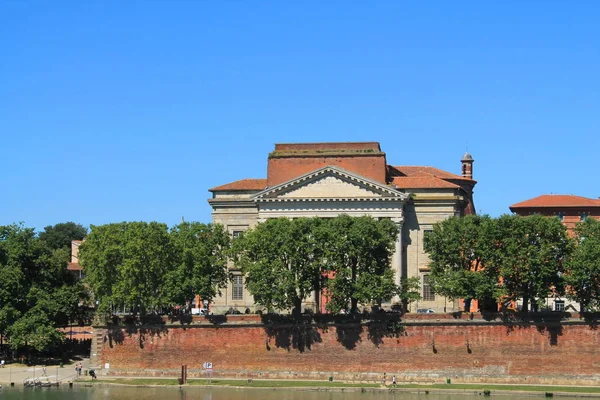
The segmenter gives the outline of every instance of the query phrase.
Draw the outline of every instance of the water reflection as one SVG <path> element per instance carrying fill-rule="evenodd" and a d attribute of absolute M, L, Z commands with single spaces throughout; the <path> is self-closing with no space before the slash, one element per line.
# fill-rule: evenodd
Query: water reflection
<path fill-rule="evenodd" d="M 358 391 L 330 392 L 323 391 L 268 389 L 202 388 L 146 388 L 124 387 L 79 387 L 70 389 L 65 387 L 58 389 L 54 388 L 38 389 L 6 388 L 0 389 L 0 399 L 5 400 L 127 400 L 278 400 L 397 400 L 456 400 L 483 399 L 477 393 L 469 394 L 417 394 L 411 393 L 382 391 L 362 393 Z M 523 399 L 524 395 L 503 395 L 501 400 L 518 400 Z M 560 397 L 564 400 L 575 399 L 577 397 Z"/>

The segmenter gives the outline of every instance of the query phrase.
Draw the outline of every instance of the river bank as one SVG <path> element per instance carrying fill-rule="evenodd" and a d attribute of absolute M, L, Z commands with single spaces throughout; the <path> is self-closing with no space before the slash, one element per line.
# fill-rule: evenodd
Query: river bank
<path fill-rule="evenodd" d="M 84 379 L 76 381 L 74 385 L 88 387 L 119 386 L 138 387 L 213 388 L 260 389 L 308 391 L 376 393 L 381 392 L 400 392 L 416 394 L 457 394 L 480 395 L 491 394 L 541 396 L 547 397 L 552 396 L 581 397 L 600 398 L 600 387 L 580 386 L 524 385 L 474 384 L 401 384 L 393 385 L 389 383 L 385 385 L 368 383 L 290 380 L 232 379 L 197 379 L 189 380 L 185 385 L 180 385 L 177 379 L 159 378 L 102 377 L 97 380 Z"/>

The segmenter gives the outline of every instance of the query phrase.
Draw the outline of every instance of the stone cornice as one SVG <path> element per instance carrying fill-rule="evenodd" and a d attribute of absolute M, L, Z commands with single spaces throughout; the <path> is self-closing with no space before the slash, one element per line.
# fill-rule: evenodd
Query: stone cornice
<path fill-rule="evenodd" d="M 400 198 L 389 197 L 385 198 L 373 197 L 359 197 L 355 198 L 258 198 L 253 201 L 260 202 L 358 202 L 365 201 L 369 202 L 373 201 L 382 202 L 389 202 L 400 201 Z"/>
<path fill-rule="evenodd" d="M 275 195 L 293 187 L 302 185 L 302 184 L 320 176 L 329 174 L 341 177 L 349 181 L 353 181 L 360 185 L 371 189 L 371 190 L 389 195 L 392 200 L 406 200 L 409 196 L 404 193 L 366 178 L 356 175 L 336 166 L 327 166 L 301 176 L 294 179 L 266 189 L 254 195 L 253 198 L 257 201 L 264 201 L 267 196 Z M 377 197 L 359 197 L 351 201 L 382 199 Z M 281 201 L 284 199 L 272 199 L 277 201 Z M 316 198 L 316 200 L 324 200 L 321 198 Z M 332 202 L 333 199 L 327 200 Z M 302 199 L 306 201 L 309 199 Z"/>
<path fill-rule="evenodd" d="M 239 208 L 256 208 L 256 204 L 255 201 L 249 198 L 240 199 L 220 198 L 211 198 L 213 199 L 208 199 L 208 203 L 213 207 L 218 207 Z"/>

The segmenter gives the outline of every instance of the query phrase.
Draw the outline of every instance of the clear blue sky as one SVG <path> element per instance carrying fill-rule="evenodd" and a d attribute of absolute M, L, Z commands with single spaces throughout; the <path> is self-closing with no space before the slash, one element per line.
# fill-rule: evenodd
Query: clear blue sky
<path fill-rule="evenodd" d="M 600 195 L 599 161 L 600 137 L 600 1 L 555 1 L 551 0 L 454 2 L 352 1 L 34 1 L 0 0 L 0 225 L 21 221 L 40 230 L 46 225 L 71 220 L 86 225 L 131 220 L 158 220 L 173 225 L 184 219 L 210 222 L 209 188 L 245 177 L 265 177 L 267 156 L 277 142 L 344 141 L 379 141 L 392 165 L 432 165 L 458 174 L 466 146 L 475 159 L 476 211 L 496 216 L 507 212 L 511 204 L 545 193 L 570 193 L 594 198 Z"/>

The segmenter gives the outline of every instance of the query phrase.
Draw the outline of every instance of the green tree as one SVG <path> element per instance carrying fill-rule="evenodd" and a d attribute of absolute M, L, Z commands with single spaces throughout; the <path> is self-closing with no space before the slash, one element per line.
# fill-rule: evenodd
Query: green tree
<path fill-rule="evenodd" d="M 52 249 L 70 248 L 72 240 L 83 240 L 87 234 L 87 228 L 79 224 L 72 222 L 67 222 L 63 223 L 59 223 L 54 225 L 46 226 L 43 231 L 39 233 L 39 239 L 47 244 Z"/>
<path fill-rule="evenodd" d="M 220 289 L 226 287 L 227 283 L 226 267 L 227 261 L 227 252 L 230 242 L 229 236 L 221 225 L 204 224 L 196 222 L 183 222 L 171 229 L 170 234 L 174 252 L 174 269 L 167 274 L 166 283 L 166 291 L 168 299 L 175 304 L 183 305 L 192 303 L 197 294 L 205 301 L 212 302 L 215 296 L 220 295 Z"/>
<path fill-rule="evenodd" d="M 270 219 L 243 233 L 233 243 L 232 252 L 235 258 L 235 263 L 246 276 L 246 286 L 254 298 L 255 302 L 270 310 L 275 309 L 279 310 L 290 309 L 296 314 L 301 313 L 301 303 L 314 291 L 318 284 L 322 264 L 323 240 L 321 240 L 323 220 L 316 218 L 300 218 L 291 220 L 286 218 Z"/>
<path fill-rule="evenodd" d="M 394 274 L 390 267 L 391 257 L 395 249 L 395 242 L 399 232 L 395 223 L 388 219 L 376 220 L 368 216 L 358 217 L 351 217 L 347 215 L 340 216 L 326 220 L 326 239 L 324 243 L 324 253 L 327 269 L 331 271 L 333 276 L 327 281 L 327 291 L 330 297 L 330 301 L 327 305 L 330 311 L 337 312 L 350 306 L 350 312 L 356 312 L 359 303 L 363 304 L 376 303 L 380 304 L 384 300 L 390 299 L 398 293 L 399 289 L 394 283 Z"/>
<path fill-rule="evenodd" d="M 29 264 L 25 268 L 33 269 L 33 258 L 35 257 L 31 252 L 29 244 L 34 239 L 34 233 L 33 229 L 26 229 L 19 225 L 11 225 L 9 226 L 0 226 L 0 335 L 8 336 L 7 329 L 20 317 L 27 306 L 26 301 L 26 296 L 28 289 L 28 283 L 26 279 L 23 263 Z"/>
<path fill-rule="evenodd" d="M 494 221 L 488 216 L 468 215 L 463 217 L 452 217 L 434 225 L 433 231 L 426 235 L 424 239 L 424 249 L 429 254 L 431 271 L 430 278 L 435 292 L 452 299 L 465 299 L 465 310 L 470 310 L 471 299 L 482 299 L 497 298 L 499 277 L 498 271 L 491 262 L 493 253 L 494 233 Z"/>
<path fill-rule="evenodd" d="M 53 327 L 53 323 L 49 317 L 35 308 L 27 312 L 10 326 L 7 333 L 10 340 L 10 347 L 15 350 L 27 348 L 40 352 L 50 348 L 63 340 L 63 334 Z"/>
<path fill-rule="evenodd" d="M 167 225 L 155 222 L 124 222 L 91 227 L 91 231 L 79 251 L 80 262 L 86 273 L 86 280 L 89 284 L 98 303 L 98 311 L 105 314 L 125 306 L 131 309 L 134 314 L 145 314 L 151 310 L 156 310 L 168 304 L 164 283 L 168 272 L 172 270 L 175 262 L 175 248 L 171 242 Z"/>
<path fill-rule="evenodd" d="M 566 229 L 558 218 L 551 218 L 535 215 L 524 217 L 516 215 L 503 215 L 497 220 L 496 229 L 496 239 L 494 247 L 493 264 L 500 271 L 502 292 L 512 300 L 523 299 L 523 311 L 527 312 L 529 308 L 529 302 L 544 299 L 553 292 L 561 294 L 564 289 L 561 276 L 564 271 L 565 263 L 572 250 L 572 243 L 567 234 Z"/>
<path fill-rule="evenodd" d="M 575 228 L 576 238 L 576 245 L 571 258 L 570 258 L 565 276 L 565 280 L 567 285 L 567 296 L 572 299 L 580 303 L 580 309 L 582 313 L 586 308 L 598 309 L 600 306 L 600 222 L 592 218 L 586 218 L 583 222 L 579 222 Z"/>
<path fill-rule="evenodd" d="M 401 284 L 399 290 L 399 297 L 401 302 L 403 306 L 403 311 L 408 309 L 408 304 L 421 300 L 420 289 L 420 281 L 419 277 L 412 277 L 410 278 L 401 278 Z"/>
<path fill-rule="evenodd" d="M 56 328 L 65 326 L 83 298 L 83 288 L 66 269 L 67 249 L 53 249 L 37 237 L 33 229 L 18 225 L 0 226 L 0 332 L 9 339 L 11 347 L 16 350 L 27 348 L 41 351 L 58 342 L 62 337 Z"/>

